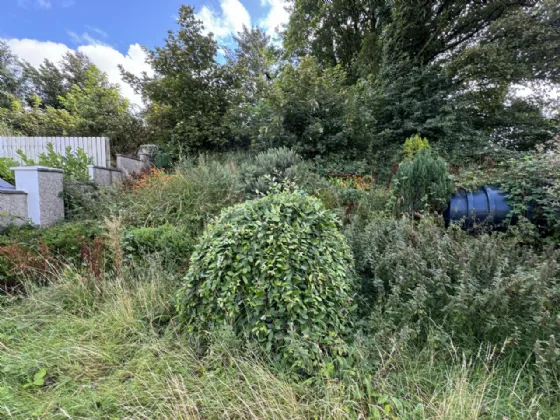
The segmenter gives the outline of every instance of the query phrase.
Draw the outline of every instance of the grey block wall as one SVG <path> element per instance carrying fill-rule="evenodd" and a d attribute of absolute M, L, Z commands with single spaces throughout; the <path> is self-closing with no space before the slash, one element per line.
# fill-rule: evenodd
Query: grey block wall
<path fill-rule="evenodd" d="M 21 225 L 28 222 L 28 196 L 24 191 L 14 190 L 0 190 L 0 229 L 12 225 Z"/>
<path fill-rule="evenodd" d="M 63 192 L 63 171 L 39 170 L 38 174 L 40 194 L 39 196 L 40 204 L 40 226 L 49 226 L 61 221 L 64 220 L 64 202 L 62 194 Z"/>
<path fill-rule="evenodd" d="M 145 169 L 151 166 L 150 162 L 121 155 L 117 155 L 117 168 L 122 170 L 125 176 L 130 176 L 134 174 L 142 172 Z"/>
<path fill-rule="evenodd" d="M 88 171 L 89 177 L 91 181 L 98 185 L 105 186 L 109 186 L 122 180 L 122 171 L 119 169 L 99 167 L 100 166 L 88 165 Z"/>

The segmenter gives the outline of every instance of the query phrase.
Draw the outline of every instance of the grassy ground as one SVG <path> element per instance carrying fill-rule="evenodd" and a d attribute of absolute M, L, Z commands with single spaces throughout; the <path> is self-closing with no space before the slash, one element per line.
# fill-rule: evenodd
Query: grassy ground
<path fill-rule="evenodd" d="M 405 352 L 397 347 L 385 352 L 369 349 L 362 351 L 364 370 L 341 380 L 322 375 L 299 381 L 277 372 L 245 346 L 225 334 L 213 336 L 209 348 L 203 353 L 199 352 L 196 337 L 186 337 L 176 330 L 172 319 L 174 294 L 180 280 L 155 265 L 140 273 L 124 272 L 122 279 L 107 279 L 102 294 L 96 282 L 67 270 L 49 287 L 30 288 L 27 297 L 2 297 L 0 301 L 0 418 L 133 418 L 137 419 L 242 418 L 379 418 L 401 419 L 560 418 L 560 408 L 547 397 L 546 388 L 537 387 L 537 374 L 527 368 L 511 368 L 507 360 L 492 363 L 493 351 L 483 348 L 479 354 L 468 357 L 449 349 L 441 351 Z"/>

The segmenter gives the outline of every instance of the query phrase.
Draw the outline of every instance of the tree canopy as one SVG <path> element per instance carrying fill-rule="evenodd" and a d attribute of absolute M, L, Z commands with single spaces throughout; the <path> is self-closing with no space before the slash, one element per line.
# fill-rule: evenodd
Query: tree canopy
<path fill-rule="evenodd" d="M 13 55 L 5 44 L 0 44 L 0 126 L 4 132 L 16 135 L 35 136 L 107 136 L 111 138 L 113 147 L 119 152 L 134 150 L 145 138 L 145 124 L 122 95 L 117 85 L 109 83 L 106 74 L 102 72 L 82 53 L 68 52 L 57 65 L 46 59 L 38 68 L 19 60 Z"/>
<path fill-rule="evenodd" d="M 198 18 L 193 7 L 181 6 L 176 28 L 169 31 L 161 46 L 145 50 L 154 75 L 137 76 L 122 69 L 122 76 L 144 99 L 144 109 L 136 114 L 114 85 L 81 53 L 68 53 L 59 64 L 46 61 L 37 69 L 18 61 L 4 43 L 0 45 L 0 125 L 21 133 L 72 133 L 78 135 L 111 135 L 120 150 L 131 150 L 143 139 L 166 146 L 177 154 L 250 148 L 257 150 L 280 146 L 291 147 L 307 157 L 336 155 L 358 156 L 381 168 L 399 159 L 404 139 L 417 135 L 428 138 L 434 148 L 452 160 L 467 160 L 489 147 L 525 151 L 546 143 L 559 134 L 558 105 L 541 91 L 555 89 L 560 83 L 560 5 L 554 0 L 477 1 L 473 0 L 430 0 L 422 2 L 407 0 L 294 0 L 288 5 L 292 15 L 278 43 L 259 28 L 244 28 L 227 43 L 221 45 Z"/>

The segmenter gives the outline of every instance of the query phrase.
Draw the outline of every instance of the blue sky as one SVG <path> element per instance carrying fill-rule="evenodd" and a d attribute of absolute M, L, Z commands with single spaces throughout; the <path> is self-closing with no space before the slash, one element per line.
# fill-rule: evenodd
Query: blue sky
<path fill-rule="evenodd" d="M 46 58 L 56 62 L 67 50 L 76 50 L 87 54 L 95 64 L 108 74 L 111 81 L 120 84 L 122 93 L 135 102 L 140 101 L 128 86 L 122 85 L 117 66 L 122 63 L 128 70 L 138 74 L 149 69 L 144 63 L 144 54 L 139 46 L 144 45 L 150 48 L 162 44 L 168 30 L 176 28 L 175 17 L 182 2 L 175 0 L 2 0 L 0 19 L 0 39 L 6 41 L 15 54 L 37 67 Z M 273 36 L 276 27 L 288 21 L 288 14 L 285 10 L 285 0 L 194 0 L 188 4 L 194 6 L 199 18 L 204 22 L 208 30 L 213 32 L 221 43 L 227 43 L 233 33 L 241 29 L 242 25 L 262 27 Z"/>

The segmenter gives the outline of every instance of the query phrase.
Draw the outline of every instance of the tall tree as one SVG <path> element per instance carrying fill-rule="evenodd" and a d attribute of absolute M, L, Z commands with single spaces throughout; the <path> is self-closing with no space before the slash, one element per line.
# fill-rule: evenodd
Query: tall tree
<path fill-rule="evenodd" d="M 302 57 L 310 55 L 314 56 L 322 66 L 329 67 L 340 65 L 349 75 L 349 81 L 355 81 L 358 76 L 368 74 L 377 70 L 382 43 L 383 30 L 391 14 L 390 2 L 386 0 L 292 0 L 292 12 L 285 36 L 285 45 L 289 53 Z"/>
<path fill-rule="evenodd" d="M 227 72 L 214 60 L 219 47 L 211 34 L 205 35 L 203 23 L 196 18 L 192 7 L 182 6 L 179 11 L 178 23 L 179 27 L 177 31 L 169 31 L 164 47 L 158 47 L 153 50 L 146 49 L 148 60 L 155 73 L 154 77 L 144 76 L 140 78 L 123 71 L 124 78 L 142 94 L 148 105 L 148 114 L 151 121 L 159 123 L 164 137 L 160 139 L 176 146 L 180 150 L 220 149 L 227 146 L 231 138 L 228 129 L 222 125 L 222 119 L 230 104 L 228 87 L 232 85 Z"/>
<path fill-rule="evenodd" d="M 75 85 L 83 89 L 85 85 L 89 69 L 93 66 L 88 56 L 79 52 L 67 52 L 60 62 L 61 69 L 64 79 L 64 84 L 67 89 Z"/>
<path fill-rule="evenodd" d="M 83 88 L 75 84 L 65 96 L 59 98 L 62 107 L 79 120 L 74 131 L 83 136 L 107 136 L 111 138 L 113 147 L 119 152 L 132 150 L 141 143 L 143 139 L 141 135 L 142 122 L 137 118 L 133 114 L 128 100 L 121 95 L 118 86 L 108 82 L 107 75 L 93 65 L 89 65 L 84 75 Z"/>
<path fill-rule="evenodd" d="M 464 148 L 467 143 L 472 148 L 498 138 L 501 144 L 520 149 L 552 137 L 558 130 L 545 111 L 535 112 L 535 104 L 526 103 L 521 107 L 522 99 L 512 96 L 512 86 L 537 82 L 548 84 L 558 83 L 560 52 L 560 5 L 555 0 L 512 0 L 507 2 L 496 0 L 431 0 L 419 2 L 415 0 L 335 0 L 327 2 L 307 0 L 295 0 L 286 37 L 288 51 L 297 55 L 313 54 L 325 68 L 341 63 L 353 76 L 350 81 L 367 74 L 367 83 L 362 93 L 372 114 L 372 153 L 387 155 L 410 135 L 419 133 L 448 148 Z M 530 119 L 534 124 L 525 124 Z"/>
<path fill-rule="evenodd" d="M 41 106 L 45 108 L 50 106 L 58 109 L 63 107 L 59 98 L 65 95 L 75 86 L 80 88 L 84 88 L 88 71 L 93 65 L 87 56 L 78 52 L 68 52 L 63 56 L 58 65 L 53 63 L 47 59 L 37 68 L 26 63 L 24 65 L 25 74 L 33 86 L 33 91 L 41 100 Z"/>
<path fill-rule="evenodd" d="M 258 136 L 259 120 L 255 114 L 256 110 L 270 93 L 273 83 L 281 69 L 281 52 L 279 48 L 272 44 L 271 39 L 264 31 L 258 28 L 248 28 L 244 26 L 242 31 L 233 37 L 236 44 L 235 48 L 227 51 L 224 69 L 228 74 L 231 81 L 230 96 L 231 103 L 224 117 L 223 125 L 228 127 L 232 141 L 232 145 L 246 147 L 255 142 Z"/>
<path fill-rule="evenodd" d="M 25 66 L 25 71 L 33 85 L 33 89 L 36 95 L 41 99 L 41 103 L 43 107 L 47 107 L 62 108 L 59 98 L 67 93 L 68 90 L 65 86 L 63 74 L 56 65 L 47 59 L 37 68 L 26 63 Z"/>
<path fill-rule="evenodd" d="M 5 42 L 0 40 L 0 108 L 8 108 L 14 99 L 24 97 L 25 83 L 22 68 L 17 58 L 11 51 Z"/>

